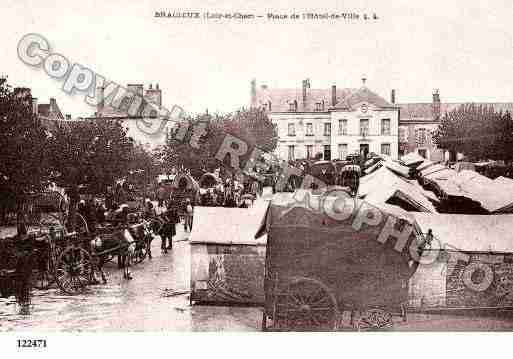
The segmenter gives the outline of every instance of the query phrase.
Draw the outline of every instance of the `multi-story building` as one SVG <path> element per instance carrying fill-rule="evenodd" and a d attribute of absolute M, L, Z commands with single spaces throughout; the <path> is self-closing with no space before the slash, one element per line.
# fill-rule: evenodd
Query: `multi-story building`
<path fill-rule="evenodd" d="M 54 121 L 58 121 L 68 119 L 70 119 L 70 115 L 63 116 L 60 108 L 55 98 L 50 98 L 48 103 L 38 103 L 38 98 L 32 97 L 32 93 L 30 88 L 20 87 L 16 87 L 13 91 L 15 95 L 21 98 L 26 99 L 27 105 L 32 107 L 32 112 L 37 115 L 44 125 L 50 128 L 54 125 Z"/>
<path fill-rule="evenodd" d="M 362 79 L 363 83 L 360 88 L 337 88 L 336 84 L 329 89 L 311 89 L 309 80 L 304 80 L 301 88 L 287 89 L 271 89 L 264 85 L 257 88 L 256 80 L 251 81 L 251 107 L 266 109 L 269 117 L 276 125 L 279 139 L 275 154 L 280 158 L 292 160 L 318 157 L 326 160 L 345 159 L 348 154 L 365 154 L 374 153 L 385 154 L 397 159 L 398 153 L 398 134 L 399 108 L 378 95 L 365 86 L 365 79 Z"/>
<path fill-rule="evenodd" d="M 105 94 L 105 89 L 101 87 L 96 88 L 97 104 L 97 110 L 94 116 L 88 119 L 103 118 L 121 121 L 122 125 L 127 129 L 127 135 L 131 137 L 137 142 L 149 150 L 153 150 L 165 144 L 167 131 L 159 131 L 154 133 L 152 127 L 144 128 L 152 123 L 160 123 L 153 118 L 149 117 L 145 118 L 142 113 L 142 106 L 136 116 L 130 116 L 128 112 L 132 99 L 133 94 L 143 97 L 145 101 L 157 107 L 162 107 L 162 91 L 157 83 L 154 88 L 151 84 L 145 90 L 143 84 L 127 84 L 126 90 L 120 98 L 120 104 L 116 107 L 112 104 L 118 100 L 113 100 L 112 96 L 117 97 L 117 94 Z M 105 100 L 111 95 L 111 101 Z"/>
<path fill-rule="evenodd" d="M 438 148 L 433 142 L 433 135 L 436 131 L 444 114 L 453 110 L 465 103 L 442 103 L 440 99 L 440 95 L 438 90 L 434 90 L 431 103 L 406 103 L 396 104 L 400 107 L 399 128 L 399 156 L 414 152 L 432 161 L 437 161 L 450 160 L 448 152 Z M 496 111 L 508 111 L 513 113 L 513 103 L 508 102 L 502 103 L 475 103 L 479 105 L 491 106 Z M 392 90 L 392 102 L 395 102 L 395 90 Z"/>

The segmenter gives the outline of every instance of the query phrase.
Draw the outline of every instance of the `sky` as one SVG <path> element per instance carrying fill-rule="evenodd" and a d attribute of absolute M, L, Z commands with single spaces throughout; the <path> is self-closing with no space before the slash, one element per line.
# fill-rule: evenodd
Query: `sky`
<path fill-rule="evenodd" d="M 176 104 L 189 112 L 228 112 L 249 105 L 250 82 L 254 77 L 259 85 L 284 88 L 300 87 L 303 79 L 310 78 L 311 88 L 359 87 L 364 73 L 369 88 L 388 100 L 391 89 L 396 89 L 397 102 L 430 102 L 433 89 L 438 88 L 443 102 L 513 102 L 513 29 L 511 25 L 512 5 L 507 1 L 380 1 L 266 1 L 158 0 L 46 1 L 2 0 L 3 31 L 0 35 L 0 73 L 8 75 L 10 85 L 31 87 L 33 96 L 46 103 L 50 97 L 56 98 L 63 112 L 78 116 L 92 115 L 95 109 L 84 103 L 84 94 L 69 96 L 61 90 L 62 82 L 51 79 L 42 69 L 29 67 L 17 58 L 17 44 L 26 33 L 42 34 L 50 43 L 52 50 L 65 56 L 72 62 L 84 65 L 120 84 L 141 83 L 146 86 L 158 83 L 163 92 L 163 106 L 169 108 Z M 234 11 L 263 15 L 311 12 L 332 13 L 348 12 L 377 14 L 378 21 L 304 21 L 255 19 L 246 21 L 230 20 L 158 19 L 153 14 L 160 10 L 171 11 L 230 12 Z"/>

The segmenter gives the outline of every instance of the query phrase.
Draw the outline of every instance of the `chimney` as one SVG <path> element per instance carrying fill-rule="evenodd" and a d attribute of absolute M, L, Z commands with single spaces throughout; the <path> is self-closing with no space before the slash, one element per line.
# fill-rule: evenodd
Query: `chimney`
<path fill-rule="evenodd" d="M 396 102 L 396 96 L 395 96 L 396 94 L 395 89 L 392 89 L 391 92 L 391 98 L 390 100 L 391 104 L 395 104 Z"/>
<path fill-rule="evenodd" d="M 308 79 L 306 79 L 302 81 L 302 94 L 303 110 L 306 110 L 307 104 L 307 88 L 310 88 L 310 80 Z"/>
<path fill-rule="evenodd" d="M 38 115 L 38 103 L 37 98 L 34 98 L 33 96 L 32 101 L 32 108 L 33 114 Z"/>
<path fill-rule="evenodd" d="M 101 117 L 103 116 L 104 102 L 104 92 L 105 88 L 103 86 L 99 86 L 96 90 L 97 90 L 97 117 Z"/>
<path fill-rule="evenodd" d="M 337 100 L 336 85 L 332 85 L 331 90 L 331 106 L 334 107 L 336 106 Z"/>
<path fill-rule="evenodd" d="M 433 92 L 432 99 L 433 97 L 432 107 L 433 119 L 437 121 L 439 121 L 441 116 L 441 105 L 440 100 L 439 89 L 435 89 Z"/>
<path fill-rule="evenodd" d="M 256 84 L 256 79 L 252 79 L 251 81 L 250 94 L 250 106 L 251 108 L 255 108 L 257 107 L 257 103 Z"/>
<path fill-rule="evenodd" d="M 56 99 L 54 98 L 50 98 L 50 113 L 55 113 L 57 108 L 56 101 Z"/>

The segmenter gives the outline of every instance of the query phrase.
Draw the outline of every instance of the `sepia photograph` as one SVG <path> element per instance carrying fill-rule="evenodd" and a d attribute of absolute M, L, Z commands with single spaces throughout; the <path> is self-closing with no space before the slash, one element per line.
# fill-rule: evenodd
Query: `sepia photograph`
<path fill-rule="evenodd" d="M 505 1 L 327 1 L 145 0 L 63 1 L 3 0 L 0 6 L 4 25 L 0 48 L 0 340 L 15 353 L 43 353 L 60 347 L 59 357 L 70 357 L 63 344 L 119 356 L 116 345 L 132 356 L 129 343 L 141 342 L 137 350 L 154 345 L 184 345 L 175 355 L 212 356 L 212 346 L 235 351 L 237 358 L 274 352 L 279 356 L 323 355 L 323 340 L 357 348 L 346 355 L 361 356 L 368 346 L 377 356 L 407 340 L 414 348 L 451 333 L 474 356 L 492 355 L 493 351 L 472 352 L 472 343 L 484 336 L 494 340 L 513 330 L 513 6 Z M 263 349 L 248 350 L 257 341 Z M 191 332 L 201 332 L 206 337 L 193 337 Z"/>

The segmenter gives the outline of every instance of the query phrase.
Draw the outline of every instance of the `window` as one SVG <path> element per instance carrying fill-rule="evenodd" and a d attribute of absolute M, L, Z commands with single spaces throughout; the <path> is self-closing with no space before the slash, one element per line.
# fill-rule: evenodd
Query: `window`
<path fill-rule="evenodd" d="M 400 127 L 399 128 L 399 142 L 406 143 L 404 142 L 408 142 L 408 127 L 402 126 Z"/>
<path fill-rule="evenodd" d="M 385 143 L 381 144 L 381 154 L 382 154 L 390 156 L 391 152 L 391 145 L 388 143 Z"/>
<path fill-rule="evenodd" d="M 288 136 L 295 136 L 295 124 L 293 123 L 289 123 L 288 126 Z"/>
<path fill-rule="evenodd" d="M 416 145 L 417 143 L 418 147 L 420 145 L 425 145 L 427 142 L 427 130 L 424 128 L 419 128 L 415 130 Z"/>
<path fill-rule="evenodd" d="M 311 123 L 307 123 L 306 126 L 306 136 L 313 136 L 313 124 Z"/>
<path fill-rule="evenodd" d="M 292 112 L 297 112 L 297 102 L 295 99 L 293 102 L 289 102 L 289 111 Z"/>
<path fill-rule="evenodd" d="M 360 122 L 360 135 L 363 136 L 368 136 L 369 134 L 369 120 L 367 119 L 361 119 Z"/>
<path fill-rule="evenodd" d="M 389 135 L 391 134 L 390 123 L 390 119 L 382 119 L 381 122 L 381 135 Z"/>
<path fill-rule="evenodd" d="M 331 134 L 331 123 L 325 123 L 324 126 L 324 135 L 326 136 L 330 136 Z"/>
<path fill-rule="evenodd" d="M 272 111 L 272 105 L 271 101 L 268 101 L 268 105 L 267 108 L 269 112 Z"/>
<path fill-rule="evenodd" d="M 313 145 L 306 145 L 306 154 L 307 159 L 309 159 L 313 158 Z"/>
<path fill-rule="evenodd" d="M 329 145 L 324 145 L 324 148 L 323 159 L 329 161 L 331 160 L 331 146 Z"/>
<path fill-rule="evenodd" d="M 347 156 L 347 151 L 348 147 L 347 144 L 339 144 L 338 147 L 338 151 L 339 159 L 341 160 L 345 160 Z"/>
<path fill-rule="evenodd" d="M 338 134 L 341 135 L 347 135 L 347 121 L 346 119 L 343 119 L 339 120 L 339 129 Z"/>
<path fill-rule="evenodd" d="M 295 146 L 293 145 L 289 145 L 288 148 L 288 160 L 291 161 L 295 160 Z"/>

